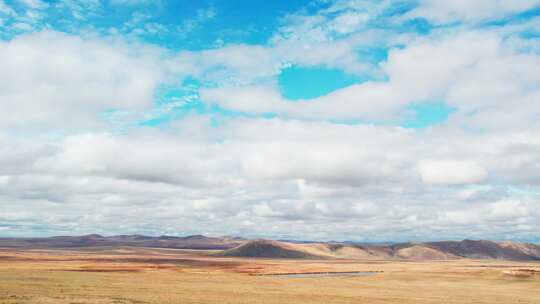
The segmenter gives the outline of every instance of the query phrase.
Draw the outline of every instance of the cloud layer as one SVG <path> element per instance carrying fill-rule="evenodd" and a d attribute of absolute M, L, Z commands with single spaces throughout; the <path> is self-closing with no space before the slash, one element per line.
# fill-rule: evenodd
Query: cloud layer
<path fill-rule="evenodd" d="M 200 233 L 302 239 L 383 241 L 474 238 L 538 240 L 540 217 L 540 44 L 535 34 L 537 1 L 419 1 L 403 8 L 393 1 L 333 1 L 320 6 L 308 2 L 303 9 L 282 15 L 264 43 L 228 43 L 216 41 L 214 48 L 184 49 L 118 32 L 125 24 L 116 25 L 116 31 L 97 23 L 85 31 L 56 29 L 53 23 L 39 23 L 53 10 L 64 8 L 30 0 L 13 5 L 0 1 L 0 19 L 10 31 L 0 42 L 0 213 L 0 236 L 99 233 L 193 234 Z M 312 99 L 286 100 L 278 81 L 279 73 L 290 67 L 335 69 L 358 76 L 362 81 Z M 422 115 L 415 107 L 438 102 L 453 110 L 446 118 L 421 129 L 407 128 L 404 122 Z M 148 11 L 147 1 L 116 1 L 104 4 Z M 220 8 L 212 8 L 212 19 L 220 19 Z M 88 17 L 91 8 L 82 6 L 81 15 Z M 34 13 L 43 14 L 32 23 L 27 19 Z M 130 17 L 129 27 L 143 27 Z M 15 28 L 22 22 L 32 27 L 24 30 Z"/>

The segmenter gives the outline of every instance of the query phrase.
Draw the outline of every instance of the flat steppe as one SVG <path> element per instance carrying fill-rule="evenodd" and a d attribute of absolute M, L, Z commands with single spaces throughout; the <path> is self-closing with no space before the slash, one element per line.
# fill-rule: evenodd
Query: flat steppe
<path fill-rule="evenodd" d="M 52 303 L 56 304 L 109 303 L 284 303 L 447 303 L 540 303 L 540 263 L 497 260 L 467 260 L 427 261 L 339 259 L 256 259 L 220 256 L 211 251 L 119 247 L 56 249 L 0 249 L 0 303 Z M 327 272 L 349 272 L 354 271 L 378 272 L 367 276 L 344 276 L 290 277 L 272 274 Z"/>

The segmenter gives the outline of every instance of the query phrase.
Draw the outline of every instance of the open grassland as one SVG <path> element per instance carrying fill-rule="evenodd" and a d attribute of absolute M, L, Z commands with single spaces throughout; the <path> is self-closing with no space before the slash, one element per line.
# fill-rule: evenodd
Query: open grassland
<path fill-rule="evenodd" d="M 540 272 L 540 262 L 514 262 L 494 260 L 458 260 L 422 262 L 417 261 L 359 260 L 335 259 L 313 260 L 252 259 L 216 256 L 211 252 L 139 248 L 101 248 L 70 250 L 0 250 L 0 303 L 79 303 L 160 303 L 355 303 L 505 303 L 540 303 Z M 353 271 L 378 271 L 373 276 L 342 276 L 292 278 L 268 274 L 319 272 L 348 272 Z"/>

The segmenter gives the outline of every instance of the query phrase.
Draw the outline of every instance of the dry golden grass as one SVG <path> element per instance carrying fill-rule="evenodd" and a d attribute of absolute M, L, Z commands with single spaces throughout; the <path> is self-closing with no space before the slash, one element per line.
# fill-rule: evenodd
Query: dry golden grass
<path fill-rule="evenodd" d="M 274 260 L 215 257 L 207 253 L 193 251 L 121 248 L 87 250 L 30 250 L 24 251 L 0 250 L 0 303 L 52 303 L 56 304 L 97 303 L 275 303 L 446 303 L 540 303 L 540 273 L 540 264 L 502 261 L 482 261 L 460 260 L 428 262 L 358 260 Z M 260 275 L 264 274 L 315 272 L 333 272 L 356 271 L 383 271 L 377 274 L 369 276 L 293 278 Z M 529 269 L 532 274 L 525 276 L 518 269 Z"/>

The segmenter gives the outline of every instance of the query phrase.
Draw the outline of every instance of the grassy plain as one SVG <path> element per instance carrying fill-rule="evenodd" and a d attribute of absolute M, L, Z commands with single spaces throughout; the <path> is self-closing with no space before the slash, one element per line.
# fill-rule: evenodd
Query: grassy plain
<path fill-rule="evenodd" d="M 540 263 L 489 260 L 413 261 L 361 260 L 285 260 L 233 258 L 213 256 L 210 252 L 140 248 L 95 248 L 80 250 L 26 250 L 0 249 L 0 303 L 52 303 L 56 304 L 111 303 L 119 304 L 168 303 L 365 303 L 373 304 L 384 303 L 491 303 L 540 303 L 540 274 L 532 272 L 518 275 L 511 271 L 519 269 L 540 270 Z M 342 272 L 347 271 L 379 271 L 371 276 L 290 278 L 268 274 L 316 272 Z"/>

